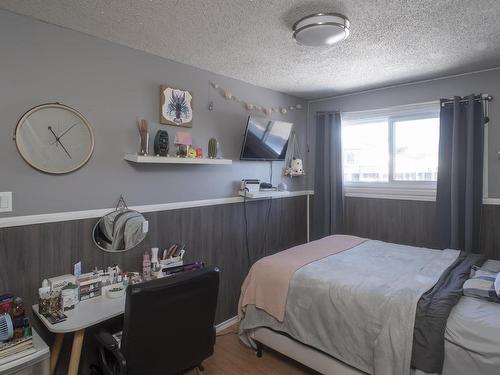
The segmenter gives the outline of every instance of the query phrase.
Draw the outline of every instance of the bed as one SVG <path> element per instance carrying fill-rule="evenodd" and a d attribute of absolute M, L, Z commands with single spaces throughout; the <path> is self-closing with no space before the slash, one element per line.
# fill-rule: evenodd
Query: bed
<path fill-rule="evenodd" d="M 454 250 L 436 250 L 399 245 L 347 236 L 331 236 L 324 239 L 299 246 L 263 259 L 252 267 L 243 286 L 240 301 L 240 337 L 244 343 L 258 349 L 264 344 L 324 374 L 421 374 L 436 373 L 449 374 L 492 373 L 491 369 L 500 367 L 500 355 L 496 354 L 500 345 L 500 305 L 461 296 L 461 286 L 467 277 L 473 264 L 480 265 L 483 261 L 480 256 L 467 254 Z"/>

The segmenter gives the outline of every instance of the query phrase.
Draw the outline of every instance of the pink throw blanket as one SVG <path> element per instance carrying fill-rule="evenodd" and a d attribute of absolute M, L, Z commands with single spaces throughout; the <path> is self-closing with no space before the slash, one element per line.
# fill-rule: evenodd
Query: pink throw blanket
<path fill-rule="evenodd" d="M 302 267 L 310 263 L 352 248 L 367 240 L 358 237 L 345 235 L 332 235 L 316 241 L 297 246 L 259 260 L 251 268 L 242 286 L 238 309 L 240 320 L 244 317 L 246 305 L 254 305 L 276 318 L 281 323 L 284 319 L 285 311 L 289 286 L 293 274 Z"/>

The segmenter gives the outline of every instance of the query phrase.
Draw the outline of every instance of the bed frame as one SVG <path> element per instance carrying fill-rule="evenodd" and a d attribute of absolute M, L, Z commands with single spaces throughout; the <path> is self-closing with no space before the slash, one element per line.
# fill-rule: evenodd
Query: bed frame
<path fill-rule="evenodd" d="M 367 374 L 348 365 L 320 351 L 314 349 L 295 340 L 284 334 L 279 333 L 264 327 L 260 327 L 252 330 L 251 337 L 257 344 L 257 356 L 261 358 L 264 345 L 308 367 L 325 375 L 365 375 Z"/>

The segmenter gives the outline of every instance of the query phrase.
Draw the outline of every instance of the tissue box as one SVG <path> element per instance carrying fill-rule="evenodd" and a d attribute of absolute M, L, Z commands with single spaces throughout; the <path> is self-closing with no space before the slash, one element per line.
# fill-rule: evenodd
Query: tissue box
<path fill-rule="evenodd" d="M 70 274 L 66 274 L 68 275 L 64 275 L 55 277 L 48 279 L 49 285 L 52 291 L 61 291 L 63 287 L 64 287 L 71 283 L 76 285 L 76 280 L 77 280 L 75 276 Z"/>

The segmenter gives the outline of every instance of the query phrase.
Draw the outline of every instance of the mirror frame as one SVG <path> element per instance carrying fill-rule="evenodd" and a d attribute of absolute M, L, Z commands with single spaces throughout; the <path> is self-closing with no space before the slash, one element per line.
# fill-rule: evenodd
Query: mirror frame
<path fill-rule="evenodd" d="M 103 219 L 105 217 L 119 210 L 119 209 L 108 212 L 107 214 L 106 214 L 100 217 L 94 225 L 92 231 L 92 239 L 95 246 L 99 249 L 108 253 L 121 253 L 132 250 L 138 246 L 143 243 L 146 238 L 149 231 L 145 233 L 145 234 L 141 241 L 129 248 L 125 249 L 117 250 L 113 250 L 104 248 L 97 242 L 95 233 L 100 223 Z M 145 217 L 141 212 L 134 210 L 133 210 L 126 208 L 127 209 L 122 209 L 124 210 L 133 211 L 138 213 L 143 217 L 145 222 L 147 222 L 146 218 Z"/>

